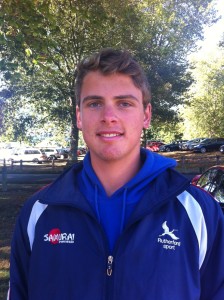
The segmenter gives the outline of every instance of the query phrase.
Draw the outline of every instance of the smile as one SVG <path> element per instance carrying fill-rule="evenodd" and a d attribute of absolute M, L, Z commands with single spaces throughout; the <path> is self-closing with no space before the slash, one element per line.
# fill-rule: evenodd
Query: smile
<path fill-rule="evenodd" d="M 119 134 L 101 134 L 101 136 L 106 137 L 113 137 L 121 135 Z"/>
<path fill-rule="evenodd" d="M 99 133 L 96 135 L 107 138 L 111 138 L 123 135 L 120 133 Z"/>

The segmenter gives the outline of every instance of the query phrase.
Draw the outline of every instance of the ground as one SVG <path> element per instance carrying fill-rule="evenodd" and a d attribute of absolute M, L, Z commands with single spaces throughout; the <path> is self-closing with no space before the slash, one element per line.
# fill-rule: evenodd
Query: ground
<path fill-rule="evenodd" d="M 10 190 L 6 192 L 0 192 L 0 208 L 1 206 L 0 213 L 0 300 L 6 299 L 6 293 L 8 288 L 9 276 L 9 265 L 10 243 L 11 239 L 13 230 L 15 224 L 16 218 L 25 200 L 36 191 L 41 187 L 37 185 L 23 185 L 19 184 L 21 185 L 16 185 L 10 186 Z"/>

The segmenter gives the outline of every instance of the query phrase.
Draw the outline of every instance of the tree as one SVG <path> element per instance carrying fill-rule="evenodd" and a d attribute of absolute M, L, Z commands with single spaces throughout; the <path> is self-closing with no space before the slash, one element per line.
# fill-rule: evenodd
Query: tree
<path fill-rule="evenodd" d="M 219 43 L 219 47 L 220 47 L 224 48 L 224 33 L 223 31 L 222 37 Z"/>
<path fill-rule="evenodd" d="M 171 1 L 158 0 L 148 1 L 128 0 L 116 1 L 59 0 L 3 0 L 1 4 L 0 17 L 0 51 L 1 55 L 0 68 L 12 97 L 7 100 L 8 112 L 14 102 L 14 108 L 35 103 L 35 109 L 38 114 L 49 120 L 63 120 L 62 123 L 72 122 L 71 133 L 73 148 L 77 148 L 78 138 L 78 131 L 76 127 L 75 109 L 76 105 L 74 92 L 75 66 L 86 55 L 100 48 L 109 46 L 130 49 L 140 60 L 147 73 L 152 86 L 154 113 L 154 122 L 158 124 L 162 120 L 173 121 L 177 115 L 174 108 L 182 101 L 181 95 L 191 82 L 189 75 L 186 71 L 187 64 L 184 58 L 190 49 L 195 46 L 195 41 L 201 37 L 202 24 L 214 21 L 213 11 L 208 7 L 211 0 Z"/>
<path fill-rule="evenodd" d="M 35 102 L 36 112 L 43 113 L 48 112 L 49 119 L 57 118 L 72 122 L 72 139 L 77 147 L 78 132 L 76 127 L 75 110 L 76 105 L 74 93 L 74 82 L 75 76 L 74 69 L 78 62 L 87 54 L 99 48 L 109 45 L 113 46 L 118 45 L 121 41 L 126 45 L 130 44 L 132 37 L 126 33 L 130 30 L 130 25 L 136 19 L 130 2 L 126 1 L 112 3 L 108 1 L 94 1 L 90 3 L 86 1 L 64 0 L 35 1 L 31 0 L 11 0 L 2 2 L 1 19 L 1 50 L 2 58 L 0 66 L 15 102 L 21 101 L 21 97 L 27 96 L 25 102 L 30 103 Z"/>
<path fill-rule="evenodd" d="M 179 122 L 178 115 L 178 106 L 183 102 L 183 93 L 192 83 L 192 78 L 189 69 L 189 64 L 187 60 L 187 53 L 195 49 L 195 42 L 203 37 L 203 32 L 202 28 L 204 23 L 211 24 L 214 20 L 213 15 L 214 11 L 207 9 L 210 2 L 200 1 L 153 1 L 151 7 L 146 10 L 148 17 L 143 19 L 146 21 L 145 28 L 150 28 L 146 31 L 147 37 L 142 40 L 147 40 L 148 44 L 141 43 L 139 48 L 140 58 L 144 63 L 152 89 L 153 99 L 152 97 L 153 113 L 153 123 L 163 131 L 164 124 L 175 123 Z"/>
<path fill-rule="evenodd" d="M 223 137 L 224 127 L 223 119 L 224 119 L 224 70 L 224 50 L 220 50 L 217 56 L 208 57 L 207 60 L 203 59 L 197 62 L 194 72 L 195 83 L 194 84 L 186 95 L 186 104 L 183 110 L 183 114 L 185 121 L 185 130 L 188 134 L 190 138 L 201 136 L 207 137 L 212 137 L 216 136 Z"/>

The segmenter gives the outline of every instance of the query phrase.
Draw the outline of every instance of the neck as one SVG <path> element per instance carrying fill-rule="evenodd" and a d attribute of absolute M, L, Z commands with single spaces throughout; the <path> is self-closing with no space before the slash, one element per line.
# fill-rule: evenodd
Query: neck
<path fill-rule="evenodd" d="M 141 163 L 140 156 L 139 156 L 132 160 L 127 160 L 126 162 L 114 161 L 92 161 L 92 166 L 97 176 L 104 188 L 108 196 L 110 196 L 117 190 L 124 185 L 137 174 L 141 166 Z"/>

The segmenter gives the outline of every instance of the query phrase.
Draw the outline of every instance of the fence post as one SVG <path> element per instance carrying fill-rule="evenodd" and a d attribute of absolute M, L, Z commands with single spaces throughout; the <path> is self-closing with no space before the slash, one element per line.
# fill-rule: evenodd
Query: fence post
<path fill-rule="evenodd" d="M 183 155 L 181 158 L 181 164 L 184 171 L 187 169 L 185 169 L 186 165 L 185 162 L 185 158 Z"/>
<path fill-rule="evenodd" d="M 23 166 L 22 162 L 24 161 L 20 160 L 20 168 L 22 171 Z"/>
<path fill-rule="evenodd" d="M 2 169 L 2 188 L 3 192 L 6 192 L 7 190 L 7 171 L 6 162 L 4 158 L 4 163 Z"/>
<path fill-rule="evenodd" d="M 14 165 L 14 161 L 12 159 L 11 161 L 11 170 L 12 170 Z"/>
<path fill-rule="evenodd" d="M 216 164 L 218 165 L 220 162 L 220 156 L 217 155 L 216 158 Z"/>

